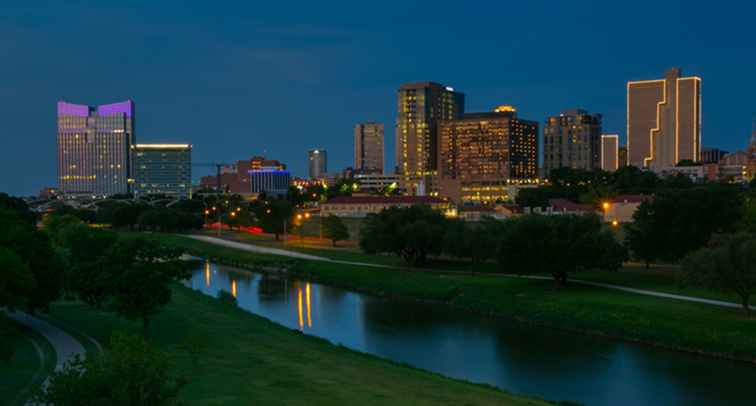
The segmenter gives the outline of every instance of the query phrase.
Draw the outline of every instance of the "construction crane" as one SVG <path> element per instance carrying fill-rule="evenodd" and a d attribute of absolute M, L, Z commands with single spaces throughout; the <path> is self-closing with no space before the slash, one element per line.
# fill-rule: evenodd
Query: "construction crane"
<path fill-rule="evenodd" d="M 192 166 L 203 167 L 216 167 L 216 190 L 220 193 L 222 188 L 221 181 L 221 170 L 224 166 L 228 166 L 230 164 L 214 162 L 216 163 L 192 163 Z"/>

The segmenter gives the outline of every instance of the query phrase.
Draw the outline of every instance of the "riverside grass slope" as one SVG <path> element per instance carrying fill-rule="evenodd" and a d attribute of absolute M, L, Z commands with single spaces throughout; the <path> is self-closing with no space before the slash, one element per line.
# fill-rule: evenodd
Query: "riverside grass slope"
<path fill-rule="evenodd" d="M 292 259 L 253 253 L 194 240 L 181 235 L 164 235 L 152 234 L 152 238 L 199 256 L 208 257 L 227 264 L 253 264 L 262 261 L 282 260 L 294 264 L 289 271 L 292 275 L 339 287 L 383 296 L 408 298 L 442 302 L 481 313 L 504 317 L 553 328 L 632 341 L 665 348 L 754 363 L 756 359 L 756 319 L 750 319 L 737 310 L 702 304 L 678 301 L 574 284 L 558 289 L 553 282 L 486 275 L 449 275 L 382 268 L 363 267 L 333 263 Z"/>
<path fill-rule="evenodd" d="M 149 340 L 168 355 L 176 371 L 189 380 L 180 397 L 185 404 L 196 405 L 460 405 L 546 406 L 552 404 L 541 400 L 513 395 L 486 385 L 478 385 L 448 378 L 353 351 L 281 326 L 270 321 L 181 286 L 175 285 L 171 302 L 150 324 Z M 77 302 L 57 302 L 52 306 L 51 317 L 88 334 L 106 344 L 112 332 L 119 331 L 141 334 L 140 323 L 131 323 Z"/>

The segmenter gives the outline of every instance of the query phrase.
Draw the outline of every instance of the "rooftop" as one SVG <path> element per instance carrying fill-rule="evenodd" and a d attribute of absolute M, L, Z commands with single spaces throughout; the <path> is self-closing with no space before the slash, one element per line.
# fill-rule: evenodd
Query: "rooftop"
<path fill-rule="evenodd" d="M 426 196 L 338 196 L 327 201 L 327 204 L 429 204 L 435 204 L 446 203 L 446 201 L 438 197 Z"/>

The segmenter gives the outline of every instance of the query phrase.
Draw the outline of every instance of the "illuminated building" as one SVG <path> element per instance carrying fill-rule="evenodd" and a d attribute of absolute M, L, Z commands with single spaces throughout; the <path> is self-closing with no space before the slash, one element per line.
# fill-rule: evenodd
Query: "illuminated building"
<path fill-rule="evenodd" d="M 249 171 L 265 168 L 274 168 L 280 170 L 286 170 L 286 165 L 277 160 L 271 159 L 267 159 L 263 156 L 254 156 L 248 160 L 238 160 L 235 164 L 222 167 L 220 177 L 221 189 L 229 193 L 245 195 L 250 193 L 250 178 Z M 200 186 L 204 189 L 216 189 L 218 180 L 216 175 L 209 175 L 200 178 Z"/>
<path fill-rule="evenodd" d="M 620 165 L 619 154 L 619 136 L 616 134 L 601 134 L 601 169 L 605 171 L 614 171 L 618 169 Z"/>
<path fill-rule="evenodd" d="M 439 152 L 438 162 L 440 195 L 449 198 L 457 203 L 471 201 L 476 202 L 493 202 L 499 200 L 511 200 L 510 188 L 518 184 L 537 184 L 538 122 L 518 119 L 516 111 L 512 110 L 464 114 L 461 118 L 442 122 L 439 129 Z"/>
<path fill-rule="evenodd" d="M 354 133 L 354 170 L 362 174 L 373 173 L 383 174 L 384 165 L 384 124 L 370 122 L 355 124 Z"/>
<path fill-rule="evenodd" d="M 581 109 L 564 110 L 557 116 L 548 117 L 543 131 L 544 167 L 546 176 L 550 175 L 551 170 L 565 167 L 566 168 L 590 170 L 599 168 L 601 164 L 601 138 L 602 116 L 598 114 L 590 114 L 586 111 Z"/>
<path fill-rule="evenodd" d="M 423 205 L 431 207 L 432 209 L 444 212 L 451 208 L 451 204 L 447 201 L 438 197 L 426 196 L 338 196 L 320 204 L 320 216 L 325 217 L 329 215 L 334 215 L 340 217 L 364 217 L 370 214 L 375 214 L 392 207 L 410 207 L 416 205 Z"/>
<path fill-rule="evenodd" d="M 395 151 L 397 168 L 395 172 L 403 177 L 409 193 L 423 195 L 425 190 L 433 193 L 436 189 L 434 179 L 437 175 L 438 137 L 438 129 L 441 121 L 457 119 L 464 113 L 464 94 L 457 92 L 452 88 L 433 82 L 404 83 L 397 92 L 397 104 L 396 141 Z"/>
<path fill-rule="evenodd" d="M 289 171 L 280 169 L 277 167 L 264 167 L 249 171 L 250 192 L 254 194 L 259 194 L 264 193 L 268 196 L 285 197 L 288 192 L 291 179 Z"/>
<path fill-rule="evenodd" d="M 705 164 L 719 163 L 724 156 L 729 153 L 718 148 L 701 148 L 701 162 Z"/>
<path fill-rule="evenodd" d="M 327 175 L 327 152 L 322 149 L 316 149 L 308 151 L 308 161 L 309 175 L 310 179 L 320 179 Z"/>
<path fill-rule="evenodd" d="M 60 192 L 67 195 L 81 194 L 102 197 L 117 194 L 129 193 L 130 163 L 130 148 L 134 140 L 134 120 L 135 112 L 133 100 L 123 102 L 93 107 L 85 105 L 80 105 L 59 101 L 57 105 L 58 125 L 57 143 L 58 161 L 58 183 Z"/>
<path fill-rule="evenodd" d="M 673 68 L 667 71 L 663 79 L 636 81 L 627 82 L 627 141 L 629 165 L 650 168 L 655 171 L 660 171 L 677 165 L 680 161 L 687 160 L 695 162 L 700 161 L 701 138 L 701 79 L 697 77 L 681 77 L 680 68 Z"/>
<path fill-rule="evenodd" d="M 191 154 L 192 146 L 188 144 L 136 144 L 132 146 L 133 168 L 133 175 L 134 179 L 133 190 L 135 196 L 146 194 L 162 194 L 170 197 L 189 198 L 191 187 Z"/>

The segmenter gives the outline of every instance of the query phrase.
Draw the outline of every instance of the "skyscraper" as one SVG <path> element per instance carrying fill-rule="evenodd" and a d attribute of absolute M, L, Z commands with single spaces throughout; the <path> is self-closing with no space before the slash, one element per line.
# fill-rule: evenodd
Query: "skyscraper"
<path fill-rule="evenodd" d="M 134 177 L 133 192 L 135 196 L 146 194 L 160 194 L 176 198 L 189 198 L 191 187 L 191 144 L 134 144 L 132 148 L 133 168 L 132 172 Z"/>
<path fill-rule="evenodd" d="M 327 152 L 322 149 L 316 149 L 310 150 L 308 152 L 309 175 L 310 179 L 320 179 L 326 176 L 327 170 Z"/>
<path fill-rule="evenodd" d="M 627 136 L 628 160 L 630 165 L 651 168 L 657 172 L 674 166 L 683 160 L 699 161 L 701 145 L 701 79 L 697 77 L 681 77 L 681 71 L 678 67 L 667 70 L 663 79 L 633 81 L 627 82 Z"/>
<path fill-rule="evenodd" d="M 615 171 L 620 167 L 619 154 L 619 134 L 601 134 L 601 169 L 605 171 Z"/>
<path fill-rule="evenodd" d="M 498 108 L 493 112 L 464 114 L 461 118 L 442 122 L 439 131 L 439 182 L 440 195 L 449 198 L 457 203 L 468 202 L 492 202 L 498 200 L 509 200 L 509 185 L 523 183 L 535 182 L 537 175 L 538 122 L 518 119 L 516 110 Z"/>
<path fill-rule="evenodd" d="M 383 173 L 384 163 L 384 125 L 381 123 L 368 122 L 355 125 L 354 132 L 354 146 L 355 150 L 354 161 L 354 169 L 364 174 L 371 173 Z"/>
<path fill-rule="evenodd" d="M 547 177 L 552 170 L 564 167 L 576 169 L 592 170 L 601 167 L 601 142 L 602 116 L 598 114 L 590 114 L 586 111 L 581 109 L 564 110 L 557 116 L 549 117 L 546 121 L 543 134 L 544 162 L 544 169 Z"/>
<path fill-rule="evenodd" d="M 57 105 L 58 121 L 57 147 L 58 151 L 58 182 L 60 191 L 65 194 L 85 194 L 99 197 L 129 192 L 130 164 L 130 148 L 134 140 L 134 126 L 135 112 L 133 100 L 93 107 L 59 101 Z"/>
<path fill-rule="evenodd" d="M 401 85 L 397 94 L 396 151 L 396 172 L 404 178 L 408 191 L 417 193 L 420 188 L 432 191 L 436 188 L 431 182 L 437 173 L 438 139 L 438 126 L 441 121 L 460 118 L 464 111 L 464 95 L 450 87 L 432 82 L 420 82 Z"/>

